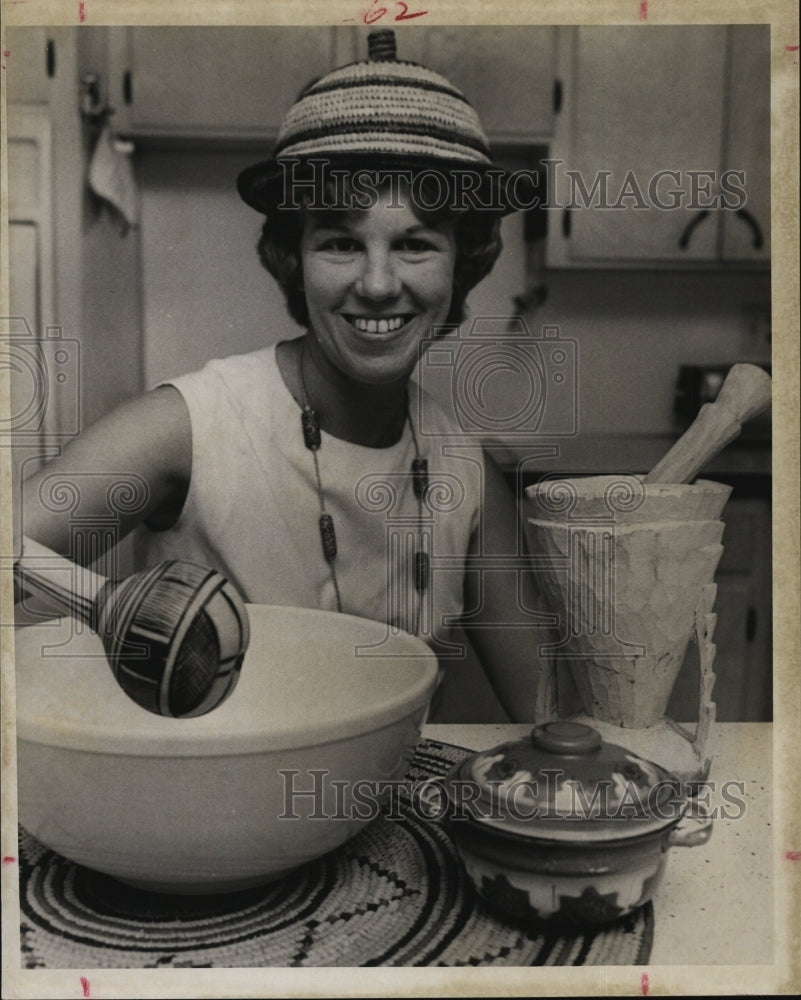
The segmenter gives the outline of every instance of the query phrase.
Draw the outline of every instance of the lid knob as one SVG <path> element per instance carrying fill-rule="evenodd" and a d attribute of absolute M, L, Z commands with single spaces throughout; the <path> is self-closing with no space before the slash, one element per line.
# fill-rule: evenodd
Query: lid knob
<path fill-rule="evenodd" d="M 368 36 L 368 59 L 371 61 L 380 61 L 385 62 L 396 60 L 396 42 L 394 29 L 380 29 L 371 32 Z"/>
<path fill-rule="evenodd" d="M 600 748 L 602 743 L 601 735 L 594 729 L 583 724 L 566 721 L 555 721 L 535 727 L 531 733 L 532 743 L 537 747 L 552 753 L 577 755 L 589 753 Z"/>

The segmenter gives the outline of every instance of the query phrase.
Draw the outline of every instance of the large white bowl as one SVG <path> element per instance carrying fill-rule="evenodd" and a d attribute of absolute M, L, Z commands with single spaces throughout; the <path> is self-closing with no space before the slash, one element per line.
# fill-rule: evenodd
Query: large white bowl
<path fill-rule="evenodd" d="M 97 637 L 70 619 L 18 630 L 16 644 L 19 822 L 47 846 L 74 861 L 139 886 L 166 892 L 197 893 L 229 891 L 268 882 L 340 845 L 374 817 L 389 786 L 381 784 L 401 778 L 411 758 L 439 672 L 435 656 L 423 641 L 378 623 L 346 615 L 285 607 L 249 605 L 251 639 L 238 685 L 227 701 L 207 715 L 192 719 L 161 718 L 138 707 L 116 685 Z"/>

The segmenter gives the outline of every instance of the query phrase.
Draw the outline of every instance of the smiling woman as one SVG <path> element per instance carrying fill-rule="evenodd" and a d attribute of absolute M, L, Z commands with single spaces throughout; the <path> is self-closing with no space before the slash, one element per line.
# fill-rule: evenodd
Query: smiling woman
<path fill-rule="evenodd" d="M 503 208 L 471 199 L 464 180 L 472 177 L 474 184 L 489 185 L 488 198 L 499 195 L 491 189 L 492 179 L 463 166 L 446 170 L 447 160 L 441 169 L 366 168 L 361 164 L 344 176 L 332 177 L 315 169 L 302 173 L 297 168 L 285 174 L 280 192 L 274 190 L 272 207 L 259 202 L 267 216 L 258 245 L 260 261 L 282 287 L 291 317 L 304 327 L 309 321 L 300 254 L 306 220 L 314 230 L 327 227 L 335 231 L 330 235 L 348 239 L 346 228 L 372 207 L 382 198 L 396 217 L 402 210 L 415 216 L 408 219 L 409 231 L 399 235 L 407 240 L 406 254 L 422 251 L 426 238 L 452 229 L 455 255 L 450 304 L 444 323 L 459 324 L 465 317 L 465 300 L 470 290 L 490 272 L 502 249 L 499 223 Z"/>
<path fill-rule="evenodd" d="M 248 602 L 341 611 L 419 635 L 445 658 L 464 656 L 453 629 L 461 622 L 504 708 L 518 721 L 536 721 L 548 699 L 536 650 L 544 635 L 529 572 L 519 546 L 518 511 L 499 472 L 475 442 L 462 449 L 452 447 L 461 432 L 454 419 L 411 376 L 427 348 L 464 319 L 467 293 L 490 271 L 500 252 L 499 219 L 514 207 L 505 200 L 502 172 L 494 168 L 480 121 L 466 100 L 446 79 L 416 64 L 395 61 L 393 32 L 379 32 L 369 60 L 337 69 L 308 87 L 286 116 L 272 158 L 247 168 L 237 179 L 241 197 L 266 217 L 257 250 L 262 263 L 280 284 L 291 317 L 305 329 L 300 336 L 257 351 L 213 361 L 199 371 L 178 377 L 110 415 L 71 444 L 48 470 L 73 479 L 97 469 L 136 475 L 148 485 L 143 506 L 128 515 L 121 528 L 141 527 L 147 564 L 176 557 L 216 568 L 230 578 Z M 39 478 L 26 483 L 26 528 L 41 543 L 65 553 L 70 545 L 68 520 L 39 501 Z M 104 496 L 85 475 L 81 510 L 101 512 Z"/>
<path fill-rule="evenodd" d="M 450 221 L 426 226 L 418 221 L 407 200 L 402 208 L 392 209 L 388 191 L 374 208 L 348 216 L 340 222 L 309 216 L 301 243 L 302 269 L 307 306 L 314 335 L 312 342 L 315 357 L 326 361 L 356 380 L 376 384 L 405 383 L 418 360 L 423 342 L 446 319 L 451 302 L 455 256 L 454 224 Z"/>

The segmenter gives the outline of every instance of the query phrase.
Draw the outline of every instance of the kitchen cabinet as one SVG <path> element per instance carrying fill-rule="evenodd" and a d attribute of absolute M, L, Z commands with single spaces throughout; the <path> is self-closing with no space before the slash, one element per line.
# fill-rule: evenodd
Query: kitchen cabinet
<path fill-rule="evenodd" d="M 770 52 L 767 26 L 755 35 L 753 26 L 738 25 L 730 27 L 729 94 L 726 145 L 729 164 L 745 173 L 749 201 L 741 213 L 723 212 L 720 219 L 723 259 L 729 261 L 765 261 L 770 255 L 771 202 L 770 197 Z"/>
<path fill-rule="evenodd" d="M 3 343 L 2 350 L 10 381 L 10 422 L 0 431 L 0 447 L 12 443 L 12 483 L 18 484 L 23 476 L 37 471 L 48 452 L 48 440 L 61 431 L 66 393 L 60 383 L 69 383 L 65 373 L 74 374 L 77 359 L 65 357 L 77 347 L 74 341 L 64 345 L 65 363 L 60 365 L 61 357 L 59 329 L 51 325 L 54 314 L 55 284 L 52 238 L 53 225 L 51 147 L 51 129 L 46 107 L 39 104 L 9 102 L 7 118 L 8 177 L 16 182 L 9 185 L 8 212 L 9 294 L 9 319 L 3 321 L 3 336 L 9 339 Z"/>
<path fill-rule="evenodd" d="M 111 103 L 117 108 L 116 129 L 129 135 L 145 137 L 248 140 L 274 137 L 285 112 L 308 82 L 341 64 L 366 58 L 368 29 L 349 27 L 177 27 L 119 28 L 112 31 Z M 398 58 L 422 63 L 443 74 L 465 93 L 480 115 L 491 140 L 502 145 L 531 143 L 550 134 L 553 124 L 556 29 L 551 27 L 427 27 L 396 29 Z"/>
<path fill-rule="evenodd" d="M 113 29 L 111 37 L 111 68 L 110 101 L 117 110 L 115 129 L 132 136 L 239 140 L 274 137 L 284 113 L 311 80 L 331 70 L 340 60 L 340 45 L 350 42 L 349 31 L 330 27 L 134 27 Z"/>
<path fill-rule="evenodd" d="M 43 104 L 48 102 L 50 94 L 50 82 L 55 73 L 55 50 L 46 27 L 8 27 L 6 34 L 6 48 L 3 56 L 4 70 L 3 74 L 8 104 L 36 103 Z"/>
<path fill-rule="evenodd" d="M 730 499 L 722 515 L 725 525 L 723 539 L 724 551 L 715 575 L 718 589 L 713 610 L 718 615 L 713 635 L 716 651 L 713 667 L 716 678 L 712 693 L 719 721 L 769 721 L 772 717 L 772 674 L 771 521 L 769 500 L 750 499 Z M 678 721 L 693 721 L 697 720 L 698 688 L 697 651 L 691 646 L 673 692 L 667 715 Z"/>
<path fill-rule="evenodd" d="M 87 171 L 98 133 L 97 125 L 83 120 L 79 108 L 80 80 L 89 73 L 105 79 L 105 29 L 14 27 L 6 35 L 7 131 L 9 317 L 2 323 L 10 338 L 1 358 L 12 374 L 10 427 L 0 428 L 0 447 L 11 441 L 13 485 L 58 453 L 76 433 L 141 388 L 138 252 L 136 229 L 121 237 L 119 219 L 88 190 Z"/>
<path fill-rule="evenodd" d="M 550 206 L 547 261 L 553 267 L 660 266 L 751 264 L 768 260 L 770 251 L 770 70 L 769 27 L 765 25 L 699 25 L 561 28 L 559 72 L 563 101 L 551 148 Z"/>
<path fill-rule="evenodd" d="M 557 29 L 549 26 L 483 26 L 426 26 L 425 30 L 405 29 L 396 32 L 398 58 L 418 62 L 443 75 L 461 90 L 476 110 L 492 144 L 524 145 L 547 139 L 553 130 L 557 41 Z M 366 51 L 366 40 L 362 40 L 360 52 Z"/>
<path fill-rule="evenodd" d="M 8 31 L 7 44 L 10 53 L 27 52 L 28 62 L 8 61 L 5 78 L 8 83 L 8 187 L 9 221 L 13 227 L 32 226 L 33 235 L 26 239 L 16 227 L 9 262 L 12 313 L 25 322 L 35 338 L 50 342 L 62 337 L 70 358 L 70 376 L 47 390 L 51 393 L 44 408 L 48 434 L 57 436 L 59 445 L 87 423 L 92 422 L 121 400 L 139 389 L 138 257 L 136 229 L 121 238 L 119 217 L 90 191 L 86 176 L 100 129 L 80 114 L 81 80 L 89 74 L 106 79 L 107 29 L 16 27 Z M 17 100 L 17 96 L 36 94 L 43 100 Z M 109 343 L 109 328 L 118 336 L 112 347 Z"/>

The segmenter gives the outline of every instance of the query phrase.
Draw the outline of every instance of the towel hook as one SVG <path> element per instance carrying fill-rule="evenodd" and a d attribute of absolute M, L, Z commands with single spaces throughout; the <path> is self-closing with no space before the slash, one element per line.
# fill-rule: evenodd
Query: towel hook
<path fill-rule="evenodd" d="M 81 76 L 80 105 L 80 111 L 83 118 L 92 123 L 99 124 L 114 113 L 114 109 L 102 100 L 101 94 L 100 77 L 95 73 L 86 73 Z"/>

